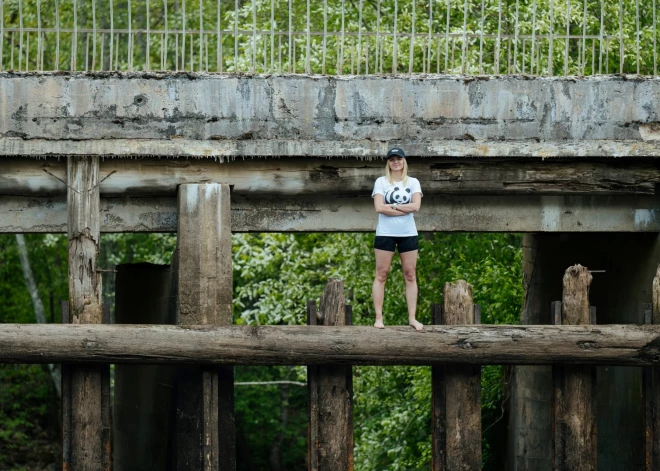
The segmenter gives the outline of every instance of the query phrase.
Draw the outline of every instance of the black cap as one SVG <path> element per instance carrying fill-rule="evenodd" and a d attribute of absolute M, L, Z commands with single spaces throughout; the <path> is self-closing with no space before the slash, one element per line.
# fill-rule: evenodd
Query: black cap
<path fill-rule="evenodd" d="M 396 147 L 392 148 L 388 151 L 387 156 L 388 159 L 393 156 L 399 156 L 403 158 L 405 158 L 406 157 L 404 151 L 399 147 Z"/>

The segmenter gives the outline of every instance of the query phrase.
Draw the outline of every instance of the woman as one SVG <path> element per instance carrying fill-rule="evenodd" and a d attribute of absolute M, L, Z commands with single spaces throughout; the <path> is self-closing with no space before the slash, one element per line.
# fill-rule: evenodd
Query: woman
<path fill-rule="evenodd" d="M 382 311 L 385 285 L 394 253 L 398 248 L 404 275 L 409 324 L 418 331 L 423 331 L 423 325 L 415 319 L 418 290 L 416 282 L 416 266 L 418 251 L 418 235 L 412 212 L 418 211 L 421 205 L 422 191 L 418 180 L 407 175 L 407 165 L 404 151 L 400 148 L 396 147 L 389 150 L 387 156 L 386 175 L 377 179 L 372 193 L 375 209 L 379 216 L 375 241 L 376 274 L 372 289 L 372 294 L 376 315 L 375 328 L 384 328 Z"/>

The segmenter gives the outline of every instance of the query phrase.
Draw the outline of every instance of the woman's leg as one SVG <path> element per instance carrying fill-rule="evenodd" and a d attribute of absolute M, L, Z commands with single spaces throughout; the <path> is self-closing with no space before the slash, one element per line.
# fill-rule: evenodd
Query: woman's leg
<path fill-rule="evenodd" d="M 387 251 L 383 250 L 375 249 L 376 269 L 376 273 L 372 289 L 372 295 L 375 311 L 375 321 L 374 326 L 378 328 L 384 328 L 382 308 L 383 309 L 384 296 L 385 286 L 394 252 Z"/>
<path fill-rule="evenodd" d="M 416 313 L 418 290 L 416 279 L 416 266 L 418 253 L 417 249 L 399 254 L 400 255 L 405 282 L 406 301 L 408 309 L 409 323 L 414 328 L 419 331 L 423 330 L 423 325 L 416 320 Z"/>

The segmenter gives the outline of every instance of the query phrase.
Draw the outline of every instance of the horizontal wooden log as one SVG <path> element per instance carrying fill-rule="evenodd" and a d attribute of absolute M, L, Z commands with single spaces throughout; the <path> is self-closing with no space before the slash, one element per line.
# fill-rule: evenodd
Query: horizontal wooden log
<path fill-rule="evenodd" d="M 572 232 L 660 232 L 660 200 L 656 195 L 623 196 L 491 196 L 458 195 L 452 196 L 427 196 L 423 198 L 421 211 L 415 214 L 418 231 Z M 232 196 L 232 232 L 371 232 L 375 230 L 377 219 L 371 198 L 361 197 L 251 198 Z M 159 198 L 101 198 L 101 232 L 177 232 L 176 198 L 163 197 Z M 39 233 L 66 233 L 66 203 L 63 197 L 42 198 L 7 196 L 0 198 L 0 233 L 28 232 Z"/>
<path fill-rule="evenodd" d="M 660 364 L 660 325 L 510 326 L 502 325 L 426 326 L 422 333 L 407 327 L 389 327 L 383 330 L 360 326 L 330 327 L 288 326 L 185 326 L 0 324 L 0 362 L 25 363 L 72 363 L 87 362 L 226 365 L 319 365 L 323 364 L 404 365 L 431 365 L 452 363 L 475 364 L 585 364 L 639 366 L 654 366 Z"/>
<path fill-rule="evenodd" d="M 374 181 L 385 172 L 383 159 L 366 160 L 343 158 L 332 159 L 308 157 L 296 158 L 203 159 L 107 158 L 100 165 L 100 191 L 103 196 L 174 196 L 179 185 L 189 183 L 226 183 L 232 185 L 233 194 L 249 196 L 262 195 L 303 196 L 321 194 L 348 196 L 361 195 L 368 197 L 372 192 Z M 581 160 L 522 158 L 490 158 L 486 159 L 426 157 L 409 159 L 409 174 L 419 179 L 425 195 L 444 194 L 653 194 L 660 179 L 660 163 L 655 159 L 601 159 Z M 51 196 L 65 193 L 65 161 L 53 159 L 40 160 L 21 158 L 5 158 L 0 160 L 0 195 L 37 196 Z"/>

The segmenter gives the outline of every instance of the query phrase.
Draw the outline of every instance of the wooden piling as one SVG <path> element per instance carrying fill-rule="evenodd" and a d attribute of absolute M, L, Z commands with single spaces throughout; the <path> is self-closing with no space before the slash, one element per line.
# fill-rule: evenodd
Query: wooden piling
<path fill-rule="evenodd" d="M 644 428 L 645 436 L 645 471 L 660 471 L 660 367 L 650 367 L 643 370 L 643 390 L 645 409 L 645 424 Z M 652 302 L 645 310 L 645 324 L 660 324 L 660 266 L 659 264 L 652 285 Z"/>
<path fill-rule="evenodd" d="M 554 395 L 553 393 L 554 438 L 553 455 L 554 469 L 559 471 L 582 470 L 595 470 L 597 466 L 596 434 L 595 367 L 579 365 L 553 367 Z M 562 303 L 553 303 L 553 319 L 555 323 L 559 322 L 563 325 L 588 325 L 595 319 L 595 314 L 589 306 L 589 288 L 592 278 L 587 268 L 576 264 L 566 270 L 563 280 Z M 588 344 L 584 348 L 591 348 Z"/>
<path fill-rule="evenodd" d="M 103 320 L 101 294 L 101 274 L 97 266 L 100 238 L 99 157 L 68 157 L 67 162 L 68 263 L 69 301 L 68 317 L 73 324 L 100 324 Z M 86 365 L 71 365 L 64 369 L 63 382 L 67 396 L 63 400 L 64 435 L 63 466 L 65 470 L 85 471 L 110 470 L 110 441 L 109 426 L 110 411 L 109 395 L 103 393 L 110 365 Z"/>
<path fill-rule="evenodd" d="M 232 271 L 231 248 L 230 193 L 229 184 L 181 184 L 178 194 L 178 236 L 173 275 L 176 289 L 176 325 L 232 325 Z M 236 446 L 233 384 L 234 380 L 233 369 L 229 367 L 181 368 L 177 374 L 175 390 L 176 418 L 175 446 L 175 470 L 236 470 Z"/>
<path fill-rule="evenodd" d="M 307 469 L 310 471 L 318 471 L 318 367 L 311 365 L 307 367 L 308 411 L 308 458 L 307 456 L 308 465 Z M 316 301 L 308 301 L 307 306 L 307 326 L 317 326 L 317 306 Z"/>
<path fill-rule="evenodd" d="M 453 471 L 480 470 L 482 457 L 481 446 L 481 370 L 479 366 L 467 365 L 449 365 L 442 367 L 432 367 L 432 399 L 433 423 L 432 467 L 433 471 Z M 459 280 L 455 283 L 445 283 L 442 309 L 434 307 L 434 323 L 450 325 L 475 324 L 477 320 L 475 314 L 480 314 L 480 309 L 475 309 L 472 296 L 472 286 L 463 280 Z M 459 347 L 467 349 L 473 348 L 468 341 Z"/>
<path fill-rule="evenodd" d="M 310 415 L 308 469 L 322 471 L 353 471 L 353 436 L 352 367 L 348 365 L 323 365 L 308 371 L 309 389 L 309 409 Z M 308 323 L 313 326 L 315 322 L 323 326 L 341 326 L 350 324 L 350 310 L 345 304 L 343 281 L 330 279 L 323 293 L 318 314 L 308 303 Z"/>

